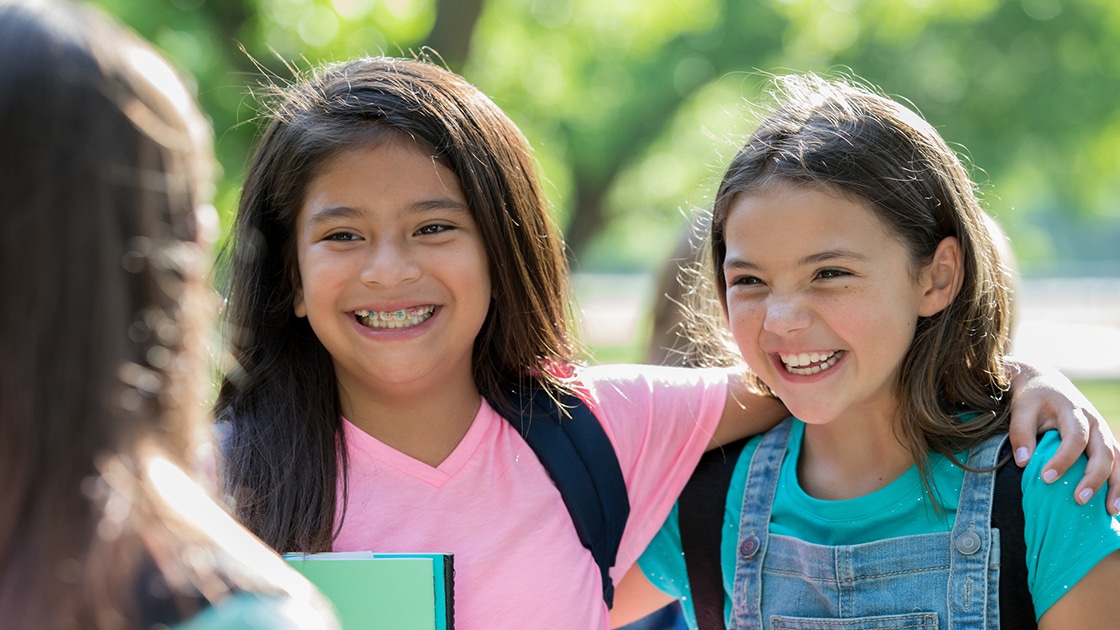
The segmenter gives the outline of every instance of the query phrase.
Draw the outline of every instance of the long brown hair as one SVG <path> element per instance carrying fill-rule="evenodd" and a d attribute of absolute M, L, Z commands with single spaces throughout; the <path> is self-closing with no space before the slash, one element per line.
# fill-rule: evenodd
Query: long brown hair
<path fill-rule="evenodd" d="M 7 2 L 0 6 L 0 287 L 5 303 L 0 319 L 0 620 L 15 627 L 127 627 L 136 624 L 147 597 L 136 585 L 151 571 L 193 580 L 199 573 L 182 565 L 183 548 L 198 540 L 194 531 L 169 516 L 153 490 L 146 466 L 154 456 L 190 471 L 206 433 L 204 394 L 206 291 L 202 277 L 209 261 L 200 240 L 197 209 L 212 167 L 210 129 L 181 82 L 150 46 L 97 11 L 72 4 Z"/>
<path fill-rule="evenodd" d="M 929 449 L 950 456 L 1007 427 L 1009 378 L 1004 360 L 1009 344 L 1010 307 L 1006 276 L 967 169 L 930 124 L 900 103 L 846 80 L 826 80 L 811 74 L 776 78 L 777 104 L 730 163 L 718 191 L 713 212 L 710 268 L 714 271 L 716 291 L 726 315 L 724 264 L 726 249 L 724 230 L 729 210 L 737 197 L 779 180 L 788 184 L 821 186 L 866 201 L 882 222 L 906 245 L 914 273 L 930 262 L 938 244 L 949 235 L 959 240 L 963 262 L 963 285 L 952 303 L 940 313 L 918 319 L 914 340 L 899 370 L 900 438 L 908 445 L 925 476 Z M 966 423 L 958 419 L 962 412 L 977 415 Z"/>
<path fill-rule="evenodd" d="M 214 414 L 231 428 L 226 447 L 226 483 L 241 521 L 278 550 L 328 550 L 340 524 L 335 522 L 338 474 L 346 468 L 336 381 L 330 357 L 307 323 L 292 312 L 297 270 L 295 223 L 307 186 L 326 161 L 341 151 L 403 136 L 425 148 L 459 177 L 486 246 L 493 289 L 491 308 L 473 347 L 473 375 L 481 393 L 494 404 L 501 405 L 504 383 L 535 375 L 554 388 L 564 387 L 551 365 L 571 363 L 575 350 L 569 331 L 568 271 L 560 236 L 550 217 L 525 140 L 513 122 L 481 92 L 460 77 L 426 61 L 380 57 L 329 65 L 280 92 L 247 174 L 237 218 L 224 254 L 227 336 L 236 365 L 224 377 Z"/>

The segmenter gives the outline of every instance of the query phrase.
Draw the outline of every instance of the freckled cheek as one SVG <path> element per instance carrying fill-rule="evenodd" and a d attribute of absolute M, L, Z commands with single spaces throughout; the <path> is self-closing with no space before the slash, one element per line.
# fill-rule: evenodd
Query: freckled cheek
<path fill-rule="evenodd" d="M 758 346 L 758 336 L 762 330 L 762 326 L 765 319 L 765 309 L 759 306 L 730 302 L 727 315 L 729 325 L 732 335 L 741 351 L 745 355 L 756 350 Z"/>

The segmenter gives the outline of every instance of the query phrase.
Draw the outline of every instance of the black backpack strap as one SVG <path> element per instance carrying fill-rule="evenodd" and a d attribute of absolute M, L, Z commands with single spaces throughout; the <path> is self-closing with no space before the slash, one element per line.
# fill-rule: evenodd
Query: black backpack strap
<path fill-rule="evenodd" d="M 1022 489 L 1021 482 L 1023 470 L 1009 459 L 1010 441 L 1005 441 L 1000 453 L 1000 461 L 1009 460 L 997 470 L 993 497 L 991 526 L 1000 531 L 1000 563 L 999 596 L 1000 624 L 1001 628 L 1037 628 L 1033 603 L 1027 580 L 1026 548 L 1024 535 L 1025 519 L 1022 504 Z"/>
<path fill-rule="evenodd" d="M 678 503 L 678 515 L 683 555 L 685 559 L 693 606 L 699 630 L 721 630 L 725 629 L 723 577 L 720 553 L 725 507 L 731 477 L 743 448 L 749 437 L 706 452 L 683 490 Z"/>
<path fill-rule="evenodd" d="M 616 453 L 601 424 L 584 402 L 574 395 L 557 393 L 556 398 L 538 385 L 516 389 L 503 388 L 509 395 L 508 404 L 498 404 L 494 406 L 520 433 L 551 477 L 563 498 L 581 542 L 592 554 L 601 571 L 604 599 L 609 609 L 613 604 L 613 584 L 608 570 L 615 564 L 620 542 L 630 511 L 627 489 Z"/>

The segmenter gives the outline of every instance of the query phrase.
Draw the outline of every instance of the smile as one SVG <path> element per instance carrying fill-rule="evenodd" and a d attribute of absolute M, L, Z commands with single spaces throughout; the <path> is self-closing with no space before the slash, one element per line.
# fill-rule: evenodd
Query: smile
<path fill-rule="evenodd" d="M 435 309 L 434 305 L 414 308 L 404 310 L 382 311 L 356 310 L 354 314 L 358 322 L 364 326 L 376 329 L 394 329 L 412 327 L 422 323 L 431 317 Z"/>
<path fill-rule="evenodd" d="M 793 374 L 806 376 L 816 374 L 833 367 L 845 352 L 839 350 L 828 354 L 817 353 L 779 354 L 780 359 L 787 370 Z"/>

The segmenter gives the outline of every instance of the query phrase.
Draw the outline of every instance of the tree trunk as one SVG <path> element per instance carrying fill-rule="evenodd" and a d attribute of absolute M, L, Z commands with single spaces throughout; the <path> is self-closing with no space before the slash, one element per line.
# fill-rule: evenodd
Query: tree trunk
<path fill-rule="evenodd" d="M 601 184 L 592 183 L 577 176 L 574 189 L 575 201 L 571 206 L 571 212 L 564 236 L 568 255 L 574 267 L 578 267 L 578 256 L 585 251 L 590 243 L 606 227 L 605 198 L 608 188 Z"/>
<path fill-rule="evenodd" d="M 477 21 L 483 8 L 483 0 L 438 0 L 436 4 L 436 21 L 424 45 L 432 49 L 434 60 L 442 60 L 446 67 L 460 73 L 470 52 L 471 41 Z"/>

